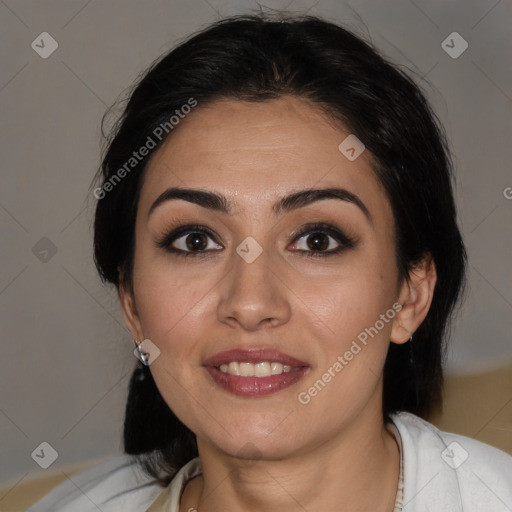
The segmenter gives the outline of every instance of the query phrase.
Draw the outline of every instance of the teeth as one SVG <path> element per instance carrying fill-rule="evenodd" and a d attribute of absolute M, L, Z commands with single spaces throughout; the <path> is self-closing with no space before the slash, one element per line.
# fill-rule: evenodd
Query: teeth
<path fill-rule="evenodd" d="M 263 377 L 270 376 L 271 374 L 271 364 L 268 362 L 261 362 L 254 365 L 254 375 L 257 377 Z"/>
<path fill-rule="evenodd" d="M 250 376 L 254 376 L 255 372 L 254 364 L 248 363 L 239 363 L 240 376 L 248 377 Z"/>
<path fill-rule="evenodd" d="M 271 362 L 263 361 L 255 364 L 246 362 L 231 362 L 228 364 L 222 364 L 219 368 L 221 372 L 237 376 L 252 377 L 252 376 L 259 377 L 265 377 L 273 375 L 279 375 L 283 373 L 287 373 L 291 371 L 292 367 L 288 365 L 284 365 L 278 362 Z"/>
<path fill-rule="evenodd" d="M 280 363 L 276 362 L 272 362 L 271 365 L 271 373 L 272 375 L 281 374 L 283 371 L 283 365 Z"/>
<path fill-rule="evenodd" d="M 239 364 L 238 362 L 230 362 L 228 366 L 228 373 L 238 376 L 240 375 Z"/>

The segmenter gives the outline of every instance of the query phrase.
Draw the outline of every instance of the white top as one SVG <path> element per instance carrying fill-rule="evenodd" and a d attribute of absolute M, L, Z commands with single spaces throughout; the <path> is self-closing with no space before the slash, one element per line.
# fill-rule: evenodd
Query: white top
<path fill-rule="evenodd" d="M 504 452 L 468 437 L 442 432 L 431 424 L 410 413 L 401 413 L 390 415 L 396 429 L 389 425 L 390 429 L 398 439 L 400 448 L 403 489 L 398 489 L 394 512 L 512 512 L 512 457 Z M 188 480 L 202 473 L 199 458 L 195 458 L 181 468 L 167 488 L 162 488 L 141 470 L 128 454 L 113 456 L 80 473 L 71 476 L 30 508 L 26 512 L 129 512 L 179 512 L 179 501 L 183 490 Z"/>

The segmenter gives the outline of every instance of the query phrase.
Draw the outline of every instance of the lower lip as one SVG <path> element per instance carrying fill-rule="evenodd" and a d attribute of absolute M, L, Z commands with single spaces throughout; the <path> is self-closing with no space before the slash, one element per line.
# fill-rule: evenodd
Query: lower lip
<path fill-rule="evenodd" d="M 228 391 L 236 395 L 243 396 L 263 396 L 275 393 L 292 385 L 301 379 L 306 373 L 308 369 L 306 366 L 299 369 L 277 375 L 273 375 L 266 377 L 247 377 L 237 376 L 222 372 L 217 367 L 207 366 L 206 368 L 216 383 Z"/>

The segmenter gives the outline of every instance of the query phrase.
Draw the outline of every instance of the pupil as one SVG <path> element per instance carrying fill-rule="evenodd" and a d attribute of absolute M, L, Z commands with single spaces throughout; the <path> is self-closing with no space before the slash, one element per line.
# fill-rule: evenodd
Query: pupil
<path fill-rule="evenodd" d="M 322 250 L 327 248 L 328 246 L 328 240 L 326 235 L 322 233 L 316 233 L 309 236 L 307 241 L 309 248 L 317 250 L 320 249 Z"/>
<path fill-rule="evenodd" d="M 200 250 L 205 248 L 206 246 L 205 238 L 203 234 L 199 233 L 191 233 L 186 239 L 186 244 L 188 249 L 193 250 Z"/>

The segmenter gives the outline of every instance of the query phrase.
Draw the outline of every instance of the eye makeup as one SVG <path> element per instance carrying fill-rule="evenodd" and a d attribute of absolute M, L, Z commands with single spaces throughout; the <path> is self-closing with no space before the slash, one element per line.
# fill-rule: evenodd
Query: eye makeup
<path fill-rule="evenodd" d="M 353 249 L 358 243 L 357 238 L 347 233 L 333 224 L 325 222 L 313 222 L 301 226 L 298 231 L 292 234 L 291 246 L 295 246 L 291 250 L 307 257 L 317 258 L 334 256 L 346 250 Z M 158 237 L 155 243 L 157 247 L 175 256 L 194 257 L 203 257 L 211 255 L 211 253 L 221 251 L 223 247 L 216 233 L 205 225 L 195 224 L 184 224 L 166 231 Z M 297 242 L 304 238 L 308 242 L 307 247 L 312 250 L 297 248 Z M 331 245 L 332 239 L 338 246 L 327 250 L 315 250 L 325 248 L 325 240 L 329 241 L 327 247 Z M 212 244 L 215 248 L 207 247 Z"/>

